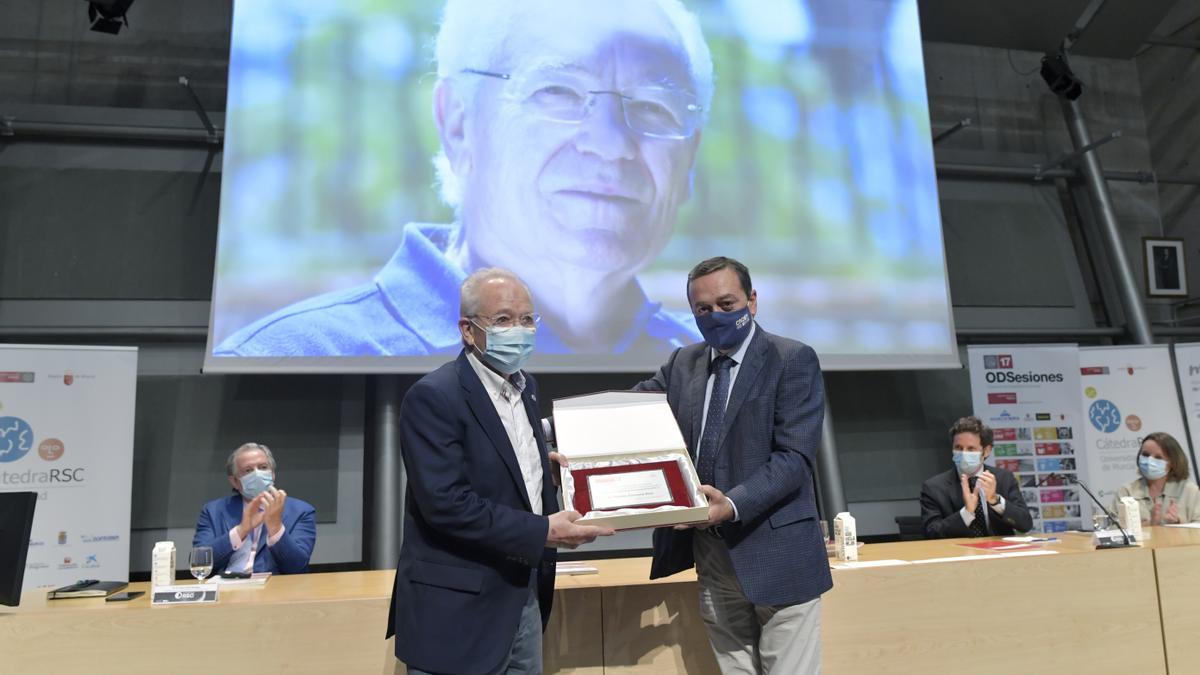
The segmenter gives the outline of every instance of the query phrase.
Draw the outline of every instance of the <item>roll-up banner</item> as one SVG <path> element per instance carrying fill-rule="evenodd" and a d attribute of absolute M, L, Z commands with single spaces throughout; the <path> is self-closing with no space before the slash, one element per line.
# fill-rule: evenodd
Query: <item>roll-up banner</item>
<path fill-rule="evenodd" d="M 1075 344 L 1034 346 L 973 346 L 967 349 L 974 411 L 995 433 L 993 452 L 987 463 L 1017 474 L 1022 496 L 1034 517 L 1034 529 L 1049 532 L 1083 529 L 1083 522 L 1090 514 L 1085 495 L 1065 477 L 1086 475 L 1086 456 L 1081 453 L 1081 424 L 1079 350 Z"/>
<path fill-rule="evenodd" d="M 23 588 L 66 585 L 83 578 L 128 581 L 132 466 L 137 360 L 137 348 L 15 345 L 0 345 L 0 491 L 34 491 L 38 496 Z"/>
<path fill-rule="evenodd" d="M 1189 431 L 1191 452 L 1188 458 L 1192 461 L 1193 476 L 1196 477 L 1196 456 L 1200 446 L 1200 343 L 1174 344 L 1175 364 L 1179 387 L 1182 395 L 1183 413 Z"/>
<path fill-rule="evenodd" d="M 1106 507 L 1111 508 L 1119 487 L 1138 478 L 1136 456 L 1145 435 L 1152 432 L 1165 432 L 1178 439 L 1186 450 L 1187 438 L 1168 345 L 1127 345 L 1110 347 L 1088 347 L 1079 349 L 1082 401 L 1086 418 L 1083 447 L 1089 469 L 1084 478 Z"/>

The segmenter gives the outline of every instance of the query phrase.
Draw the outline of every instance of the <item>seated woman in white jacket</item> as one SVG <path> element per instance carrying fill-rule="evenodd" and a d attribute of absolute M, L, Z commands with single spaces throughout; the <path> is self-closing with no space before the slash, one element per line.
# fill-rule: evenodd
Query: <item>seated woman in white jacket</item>
<path fill-rule="evenodd" d="M 1145 437 L 1136 456 L 1140 477 L 1120 488 L 1113 504 L 1114 512 L 1122 497 L 1131 496 L 1137 499 L 1140 507 L 1142 523 L 1146 525 L 1158 525 L 1196 522 L 1200 521 L 1200 490 L 1190 476 L 1188 460 L 1179 442 L 1169 434 L 1162 432 L 1153 432 Z"/>

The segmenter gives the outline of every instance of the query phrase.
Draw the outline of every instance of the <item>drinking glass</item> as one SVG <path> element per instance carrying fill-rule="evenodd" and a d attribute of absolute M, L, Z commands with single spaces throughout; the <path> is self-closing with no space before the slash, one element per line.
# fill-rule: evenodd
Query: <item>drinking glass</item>
<path fill-rule="evenodd" d="M 211 547 L 204 546 L 192 547 L 190 558 L 190 567 L 191 573 L 200 583 L 211 574 L 213 563 L 213 552 Z"/>

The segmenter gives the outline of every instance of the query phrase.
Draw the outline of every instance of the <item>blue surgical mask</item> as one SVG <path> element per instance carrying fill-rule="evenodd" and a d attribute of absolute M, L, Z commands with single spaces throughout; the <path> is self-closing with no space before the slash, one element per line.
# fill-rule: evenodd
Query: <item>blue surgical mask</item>
<path fill-rule="evenodd" d="M 1166 476 L 1168 472 L 1168 464 L 1166 460 L 1156 458 L 1143 455 L 1139 455 L 1138 462 L 1139 469 L 1142 475 L 1148 480 L 1157 480 Z"/>
<path fill-rule="evenodd" d="M 522 369 L 534 351 L 536 336 L 536 329 L 516 326 L 502 329 L 494 327 L 484 329 L 487 336 L 485 349 L 480 355 L 485 362 L 498 371 L 506 375 L 510 375 Z M 476 353 L 480 352 L 476 346 Z"/>
<path fill-rule="evenodd" d="M 269 489 L 273 484 L 273 474 L 270 470 L 257 469 L 252 472 L 241 476 L 239 479 L 242 487 L 241 492 L 244 498 L 251 500 Z"/>
<path fill-rule="evenodd" d="M 953 461 L 960 474 L 968 475 L 972 475 L 978 471 L 982 464 L 982 451 L 974 451 L 952 450 Z"/>
<path fill-rule="evenodd" d="M 695 317 L 695 321 L 706 343 L 717 351 L 727 351 L 741 343 L 749 333 L 753 321 L 748 306 L 737 311 L 723 312 L 712 311 Z"/>

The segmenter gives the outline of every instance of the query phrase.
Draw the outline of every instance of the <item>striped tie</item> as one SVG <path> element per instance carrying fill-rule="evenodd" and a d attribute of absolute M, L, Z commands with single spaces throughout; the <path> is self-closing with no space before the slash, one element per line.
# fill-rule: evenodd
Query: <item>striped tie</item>
<path fill-rule="evenodd" d="M 721 433 L 729 388 L 731 369 L 734 363 L 732 359 L 725 355 L 720 355 L 711 363 L 711 368 L 715 373 L 711 394 L 697 459 L 698 476 L 702 484 L 714 485 L 716 458 L 718 451 L 717 443 Z"/>

